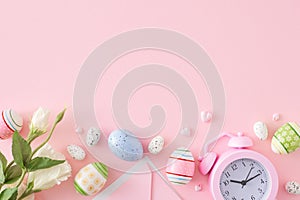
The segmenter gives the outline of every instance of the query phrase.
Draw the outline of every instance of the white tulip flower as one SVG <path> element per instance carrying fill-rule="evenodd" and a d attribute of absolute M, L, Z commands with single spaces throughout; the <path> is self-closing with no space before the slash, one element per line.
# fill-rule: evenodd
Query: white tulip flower
<path fill-rule="evenodd" d="M 70 164 L 66 161 L 64 163 L 51 167 L 52 168 L 43 169 L 32 172 L 29 173 L 27 182 L 29 183 L 33 181 L 34 181 L 34 186 L 33 190 L 43 190 L 48 189 L 52 187 L 57 184 L 58 186 L 62 181 L 66 181 L 71 175 L 71 171 L 72 171 Z M 52 148 L 48 143 L 42 147 L 35 155 L 34 157 L 46 157 L 57 160 L 65 160 L 65 156 L 63 154 L 52 149 Z"/>
<path fill-rule="evenodd" d="M 47 110 L 40 107 L 35 112 L 31 120 L 30 129 L 33 130 L 38 130 L 42 132 L 46 132 L 48 127 L 48 123 L 50 112 Z"/>

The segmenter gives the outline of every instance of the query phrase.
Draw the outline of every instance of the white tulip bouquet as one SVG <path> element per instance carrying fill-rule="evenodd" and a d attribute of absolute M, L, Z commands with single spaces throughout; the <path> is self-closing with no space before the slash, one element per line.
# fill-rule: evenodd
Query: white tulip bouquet
<path fill-rule="evenodd" d="M 63 118 L 65 111 L 64 110 L 58 114 L 54 123 L 46 139 L 36 148 L 32 150 L 31 143 L 38 137 L 47 133 L 49 115 L 49 111 L 39 108 L 34 114 L 31 121 L 29 134 L 25 140 L 17 131 L 13 134 L 12 141 L 12 150 L 13 160 L 9 163 L 4 155 L 0 151 L 0 200 L 30 200 L 34 199 L 34 193 L 50 188 L 62 181 L 67 180 L 71 173 L 71 167 L 65 159 L 64 155 L 58 152 L 55 152 L 48 143 L 57 125 Z"/>

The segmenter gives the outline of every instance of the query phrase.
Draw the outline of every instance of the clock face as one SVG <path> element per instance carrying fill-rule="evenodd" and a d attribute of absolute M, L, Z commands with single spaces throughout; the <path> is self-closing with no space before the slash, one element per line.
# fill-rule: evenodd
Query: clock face
<path fill-rule="evenodd" d="M 232 162 L 224 169 L 222 173 L 219 181 L 220 189 L 221 193 L 225 200 L 261 200 L 266 199 L 266 194 L 268 193 L 269 185 L 269 177 L 267 172 L 263 165 L 259 162 L 253 159 L 244 158 L 246 159 L 238 159 Z"/>

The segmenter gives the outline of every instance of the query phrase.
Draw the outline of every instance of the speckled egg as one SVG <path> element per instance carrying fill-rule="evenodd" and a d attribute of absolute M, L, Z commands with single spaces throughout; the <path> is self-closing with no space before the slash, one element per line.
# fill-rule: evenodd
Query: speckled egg
<path fill-rule="evenodd" d="M 194 174 L 195 168 L 195 162 L 194 158 L 192 154 L 188 149 L 182 148 L 178 148 L 171 154 L 168 160 L 168 165 L 166 169 L 166 174 L 169 181 L 174 184 L 178 184 L 181 185 L 189 183 L 192 179 Z"/>
<path fill-rule="evenodd" d="M 115 130 L 109 135 L 108 142 L 109 147 L 113 154 L 120 158 L 121 159 L 127 161 L 135 161 L 141 159 L 143 156 L 143 147 L 141 143 L 133 134 L 128 131 L 124 130 Z"/>
<path fill-rule="evenodd" d="M 294 122 L 291 122 L 287 123 L 282 126 L 277 130 L 272 138 L 271 147 L 273 151 L 274 152 L 280 154 L 288 154 L 295 151 L 299 148 L 300 148 L 300 128 L 298 124 Z"/>
<path fill-rule="evenodd" d="M 23 120 L 21 116 L 18 113 L 11 109 L 10 109 L 2 111 L 0 119 L 0 138 L 2 139 L 6 139 L 10 137 L 15 131 L 20 131 L 22 128 L 23 124 Z"/>
<path fill-rule="evenodd" d="M 107 167 L 103 164 L 99 162 L 95 162 L 87 165 L 81 169 L 79 171 L 76 175 L 74 181 L 74 186 L 77 192 L 83 195 L 89 196 L 98 193 L 104 186 L 107 180 L 108 176 L 108 171 Z"/>
<path fill-rule="evenodd" d="M 300 195 L 300 184 L 298 182 L 294 181 L 290 181 L 286 183 L 285 188 L 287 192 L 291 194 L 295 194 Z"/>
<path fill-rule="evenodd" d="M 256 136 L 261 140 L 266 140 L 268 136 L 268 130 L 266 124 L 260 121 L 258 121 L 253 125 L 253 129 Z"/>
<path fill-rule="evenodd" d="M 86 143 L 88 146 L 92 146 L 96 145 L 99 141 L 101 136 L 101 132 L 99 128 L 91 127 L 88 131 L 86 137 Z"/>
<path fill-rule="evenodd" d="M 164 138 L 161 136 L 157 136 L 153 138 L 149 144 L 148 147 L 149 152 L 153 154 L 157 154 L 162 151 L 164 144 Z"/>
<path fill-rule="evenodd" d="M 83 160 L 85 158 L 86 154 L 84 150 L 79 146 L 75 145 L 68 145 L 67 148 L 67 150 L 70 156 L 76 160 Z"/>

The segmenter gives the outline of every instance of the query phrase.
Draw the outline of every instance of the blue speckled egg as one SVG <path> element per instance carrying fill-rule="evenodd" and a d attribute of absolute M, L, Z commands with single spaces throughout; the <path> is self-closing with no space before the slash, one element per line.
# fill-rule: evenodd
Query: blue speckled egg
<path fill-rule="evenodd" d="M 113 153 L 114 154 L 121 159 L 127 161 L 135 161 L 141 159 L 143 156 L 143 147 L 141 143 L 133 134 L 128 131 L 124 130 L 116 130 L 110 133 L 108 140 L 108 144 L 110 149 Z"/>

